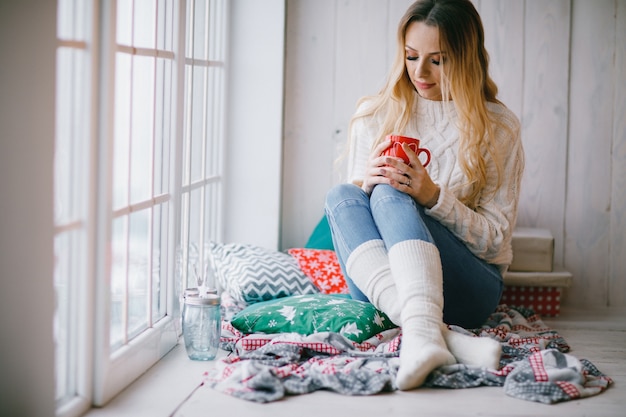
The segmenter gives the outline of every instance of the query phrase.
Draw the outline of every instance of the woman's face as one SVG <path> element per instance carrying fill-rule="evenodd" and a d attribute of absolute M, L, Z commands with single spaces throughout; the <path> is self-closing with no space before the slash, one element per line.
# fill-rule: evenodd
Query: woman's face
<path fill-rule="evenodd" d="M 405 34 L 405 63 L 408 75 L 420 96 L 430 100 L 434 100 L 438 101 L 442 100 L 441 81 L 441 66 L 444 55 L 439 46 L 439 33 L 438 28 L 429 26 L 422 22 L 412 22 L 408 27 Z"/>

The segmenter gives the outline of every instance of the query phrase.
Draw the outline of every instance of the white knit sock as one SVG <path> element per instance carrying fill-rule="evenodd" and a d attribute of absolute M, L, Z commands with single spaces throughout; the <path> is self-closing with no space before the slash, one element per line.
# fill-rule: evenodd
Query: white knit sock
<path fill-rule="evenodd" d="M 455 359 L 448 349 L 442 333 L 443 319 L 443 288 L 441 263 L 438 249 L 434 244 L 419 240 L 408 240 L 396 244 L 389 250 L 389 256 L 391 271 L 396 284 L 401 306 L 402 338 L 400 356 L 400 365 L 396 380 L 399 390 L 408 390 L 421 386 L 429 373 L 438 367 L 455 363 Z"/>
<path fill-rule="evenodd" d="M 477 337 L 463 334 L 449 329 L 444 324 L 443 335 L 449 350 L 456 358 L 457 362 L 472 366 L 478 366 L 496 370 L 499 369 L 499 363 L 502 349 L 500 343 L 496 340 L 485 337 Z"/>
<path fill-rule="evenodd" d="M 346 262 L 346 272 L 356 285 L 368 298 L 372 304 L 385 313 L 394 324 L 400 325 L 400 308 L 397 297 L 397 292 L 395 288 L 395 284 L 390 271 L 388 255 L 383 240 L 371 240 L 360 245 L 351 253 Z"/>
<path fill-rule="evenodd" d="M 392 322 L 401 327 L 401 310 L 397 287 L 390 270 L 389 257 L 382 240 L 373 240 L 365 243 L 355 249 L 346 262 L 347 273 L 359 288 L 378 309 L 386 313 Z M 501 345 L 493 339 L 465 335 L 448 329 L 446 325 L 442 323 L 442 334 L 449 350 L 459 363 L 474 366 L 480 366 L 498 370 L 501 353 Z"/>

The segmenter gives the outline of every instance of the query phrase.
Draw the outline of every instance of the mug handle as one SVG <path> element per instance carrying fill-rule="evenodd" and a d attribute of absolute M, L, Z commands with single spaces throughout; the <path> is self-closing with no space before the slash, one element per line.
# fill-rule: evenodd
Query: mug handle
<path fill-rule="evenodd" d="M 425 168 L 430 162 L 431 158 L 431 154 L 429 150 L 425 148 L 418 148 L 417 153 L 418 158 L 419 156 L 422 152 L 426 153 L 427 157 L 426 162 L 422 164 Z"/>

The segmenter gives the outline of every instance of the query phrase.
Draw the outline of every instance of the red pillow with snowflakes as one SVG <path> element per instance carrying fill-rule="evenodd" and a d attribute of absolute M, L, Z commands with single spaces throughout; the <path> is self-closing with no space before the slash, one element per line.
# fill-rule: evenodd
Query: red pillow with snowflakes
<path fill-rule="evenodd" d="M 308 276 L 318 288 L 322 294 L 347 294 L 349 293 L 336 253 L 332 250 L 298 248 L 288 249 L 288 253 L 294 257 L 297 261 L 304 274 Z"/>

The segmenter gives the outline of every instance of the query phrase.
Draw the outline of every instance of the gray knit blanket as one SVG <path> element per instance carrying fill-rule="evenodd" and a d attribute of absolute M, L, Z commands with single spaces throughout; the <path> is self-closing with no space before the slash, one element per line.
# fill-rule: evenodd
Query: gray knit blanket
<path fill-rule="evenodd" d="M 242 334 L 225 319 L 222 324 L 221 347 L 231 352 L 228 356 L 217 361 L 212 369 L 204 375 L 204 386 L 241 399 L 264 403 L 278 400 L 288 395 L 303 394 L 323 389 L 346 395 L 367 395 L 396 390 L 395 379 L 398 368 L 402 334 L 399 328 L 384 331 L 361 343 L 356 343 L 336 333 L 318 333 L 311 335 L 301 335 L 293 333 L 265 334 Z M 437 368 L 429 376 L 424 386 L 436 388 L 467 388 L 481 386 L 502 386 L 505 394 L 516 398 L 549 404 L 596 395 L 604 391 L 612 384 L 612 380 L 597 369 L 589 360 L 572 357 L 568 343 L 555 331 L 551 329 L 531 310 L 500 305 L 481 328 L 467 329 L 451 326 L 452 330 L 478 337 L 488 337 L 499 341 L 503 347 L 499 369 L 489 369 L 458 364 Z"/>

